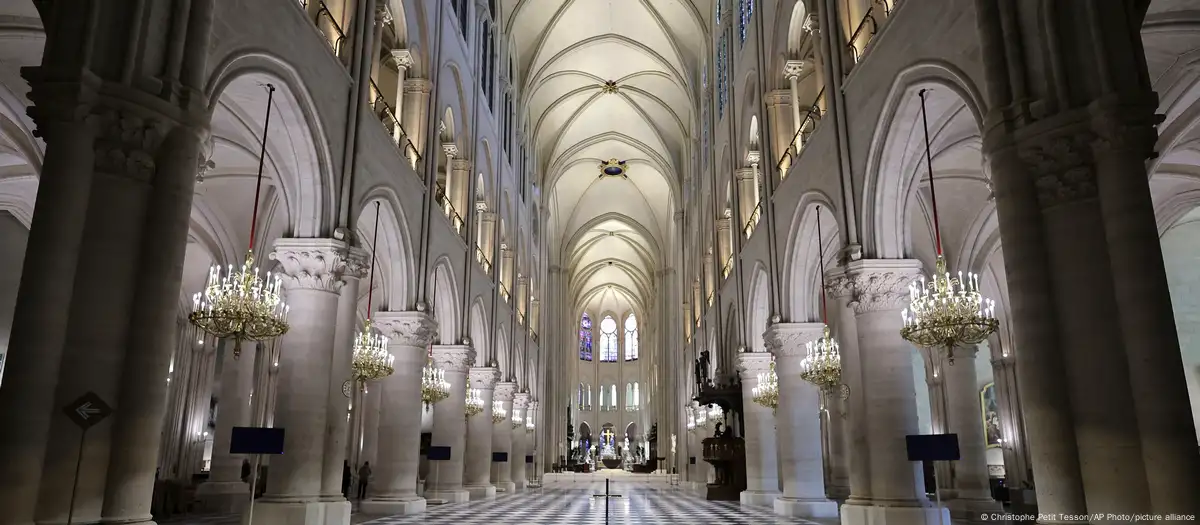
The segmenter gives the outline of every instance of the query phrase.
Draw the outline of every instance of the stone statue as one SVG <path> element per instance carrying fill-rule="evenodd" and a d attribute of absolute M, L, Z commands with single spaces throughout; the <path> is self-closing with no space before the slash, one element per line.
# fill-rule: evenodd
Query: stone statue
<path fill-rule="evenodd" d="M 706 350 L 700 353 L 699 363 L 702 381 L 700 382 L 703 384 L 707 383 L 709 379 L 709 374 L 710 352 Z"/>

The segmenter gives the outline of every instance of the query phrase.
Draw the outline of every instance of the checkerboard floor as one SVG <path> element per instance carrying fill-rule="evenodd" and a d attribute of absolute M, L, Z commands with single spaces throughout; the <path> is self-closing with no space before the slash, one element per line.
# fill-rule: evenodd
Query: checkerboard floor
<path fill-rule="evenodd" d="M 386 517 L 364 522 L 370 525 L 398 525 L 422 523 L 434 523 L 464 525 L 494 525 L 512 523 L 527 525 L 562 524 L 581 525 L 625 524 L 654 525 L 678 524 L 697 525 L 783 524 L 828 525 L 838 520 L 812 521 L 779 517 L 767 509 L 745 508 L 734 502 L 710 502 L 679 488 L 660 483 L 646 483 L 622 479 L 611 484 L 610 492 L 621 496 L 610 498 L 607 504 L 607 520 L 605 498 L 594 496 L 605 492 L 604 482 L 566 482 L 548 483 L 544 488 L 527 490 L 516 494 L 499 496 L 496 500 L 432 506 L 423 515 Z"/>

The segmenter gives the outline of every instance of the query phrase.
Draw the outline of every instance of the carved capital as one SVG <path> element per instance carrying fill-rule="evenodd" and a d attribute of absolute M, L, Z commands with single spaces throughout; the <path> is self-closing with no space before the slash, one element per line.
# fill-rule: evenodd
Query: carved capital
<path fill-rule="evenodd" d="M 887 260 L 876 259 L 855 261 L 847 265 L 846 272 L 853 290 L 850 304 L 856 314 L 901 309 L 909 302 L 908 285 L 921 276 L 921 262 L 914 260 Z"/>
<path fill-rule="evenodd" d="M 469 369 L 468 374 L 469 385 L 472 388 L 483 390 L 494 390 L 500 377 L 500 373 L 498 369 L 494 367 L 477 367 Z"/>
<path fill-rule="evenodd" d="M 735 177 L 738 181 L 755 181 L 755 170 L 752 168 L 740 168 L 734 171 Z"/>
<path fill-rule="evenodd" d="M 450 163 L 450 167 L 452 171 L 457 172 L 467 172 L 469 173 L 472 169 L 472 163 L 470 160 L 463 158 L 454 158 Z"/>
<path fill-rule="evenodd" d="M 765 94 L 765 100 L 766 104 L 769 109 L 775 109 L 787 106 L 789 108 L 792 102 L 791 94 L 789 90 L 774 90 Z"/>
<path fill-rule="evenodd" d="M 530 395 L 524 392 L 520 392 L 513 395 L 513 406 L 514 410 L 519 409 L 524 409 L 528 407 L 530 400 Z"/>
<path fill-rule="evenodd" d="M 404 346 L 418 348 L 423 352 L 436 335 L 438 326 L 436 320 L 431 316 L 422 312 L 405 311 L 403 312 L 377 312 L 374 316 L 372 323 L 383 335 L 389 338 L 391 345 Z"/>
<path fill-rule="evenodd" d="M 422 78 L 411 78 L 405 80 L 404 87 L 404 93 L 407 94 L 411 93 L 418 94 L 429 94 L 432 90 L 432 83 L 430 80 Z"/>
<path fill-rule="evenodd" d="M 345 267 L 342 275 L 347 278 L 362 279 L 367 277 L 370 267 L 371 253 L 362 248 L 354 247 L 349 247 L 343 255 L 345 259 Z"/>
<path fill-rule="evenodd" d="M 788 60 L 784 66 L 784 77 L 789 80 L 798 79 L 800 75 L 810 69 L 812 66 L 810 62 L 806 60 Z"/>
<path fill-rule="evenodd" d="M 156 168 L 155 156 L 160 145 L 170 131 L 171 125 L 163 118 L 126 109 L 102 108 L 86 118 L 89 124 L 97 130 L 94 145 L 94 167 L 97 171 L 109 174 L 124 176 L 140 182 L 149 182 L 153 177 Z"/>
<path fill-rule="evenodd" d="M 410 50 L 406 49 L 393 49 L 390 53 L 393 62 L 397 65 L 398 69 L 402 69 L 406 70 L 412 68 L 415 64 L 413 56 Z"/>
<path fill-rule="evenodd" d="M 763 335 L 768 351 L 778 358 L 795 357 L 804 357 L 806 353 L 806 344 L 820 338 L 823 334 L 826 325 L 822 323 L 777 323 L 768 327 Z"/>
<path fill-rule="evenodd" d="M 451 159 L 456 159 L 459 153 L 459 150 L 456 144 L 450 143 L 442 143 L 442 149 L 444 154 Z"/>
<path fill-rule="evenodd" d="M 819 19 L 816 13 L 810 13 L 803 23 L 803 29 L 815 35 L 818 35 L 820 31 Z"/>
<path fill-rule="evenodd" d="M 385 3 L 381 2 L 376 4 L 375 13 L 375 20 L 377 24 L 390 24 L 393 20 L 393 16 L 390 10 Z"/>
<path fill-rule="evenodd" d="M 472 347 L 465 345 L 434 345 L 432 348 L 432 360 L 436 366 L 448 372 L 456 372 L 463 373 L 467 372 L 475 360 L 476 352 Z"/>
<path fill-rule="evenodd" d="M 1099 156 L 1114 153 L 1120 153 L 1134 155 L 1143 160 L 1153 157 L 1158 134 L 1156 126 L 1163 120 L 1163 115 L 1156 114 L 1154 105 L 1147 108 L 1134 106 L 1130 108 L 1097 106 L 1092 109 L 1092 126 L 1095 133 L 1095 140 L 1091 143 L 1095 156 Z"/>
<path fill-rule="evenodd" d="M 1096 197 L 1097 191 L 1091 145 L 1096 136 L 1089 131 L 1078 129 L 1052 136 L 1037 136 L 1023 141 L 1018 147 L 1018 155 L 1034 175 L 1040 207 L 1047 208 Z"/>
<path fill-rule="evenodd" d="M 773 360 L 772 354 L 767 352 L 743 352 L 738 355 L 737 361 L 737 369 L 742 372 L 743 382 L 751 378 L 756 378 L 758 373 L 764 373 L 768 371 Z"/>
<path fill-rule="evenodd" d="M 275 241 L 274 250 L 268 257 L 279 262 L 281 269 L 280 273 L 285 289 L 308 289 L 337 293 L 344 283 L 343 275 L 348 265 L 349 252 L 345 243 L 334 239 L 320 238 L 282 238 Z"/>
<path fill-rule="evenodd" d="M 517 385 L 513 382 L 500 382 L 495 385 L 494 399 L 497 400 L 506 402 L 513 401 L 515 395 L 517 391 Z"/>

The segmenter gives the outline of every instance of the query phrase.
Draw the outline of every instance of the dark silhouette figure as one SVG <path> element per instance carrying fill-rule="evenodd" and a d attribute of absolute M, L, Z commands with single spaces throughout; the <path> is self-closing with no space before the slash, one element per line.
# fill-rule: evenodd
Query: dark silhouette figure
<path fill-rule="evenodd" d="M 250 463 L 248 459 L 244 459 L 241 468 L 240 479 L 244 482 L 248 483 L 251 473 L 251 467 Z"/>
<path fill-rule="evenodd" d="M 350 491 L 352 472 L 348 460 L 344 461 L 341 485 L 343 496 L 348 499 L 350 498 Z"/>
<path fill-rule="evenodd" d="M 357 497 L 360 500 L 364 499 L 366 495 L 368 486 L 372 472 L 369 462 L 365 462 L 359 469 L 358 476 L 359 476 Z"/>

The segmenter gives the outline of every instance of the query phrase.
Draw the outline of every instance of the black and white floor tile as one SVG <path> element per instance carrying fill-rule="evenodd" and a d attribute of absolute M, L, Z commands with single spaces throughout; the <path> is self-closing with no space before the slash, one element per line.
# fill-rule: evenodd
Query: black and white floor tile
<path fill-rule="evenodd" d="M 675 524 L 697 525 L 784 524 L 818 525 L 812 521 L 779 517 L 768 509 L 744 508 L 733 502 L 709 502 L 679 488 L 660 483 L 653 484 L 622 480 L 612 483 L 611 492 L 620 496 L 609 498 L 606 509 L 605 498 L 595 496 L 605 492 L 603 482 L 561 482 L 511 495 L 503 495 L 492 501 L 432 506 L 423 515 L 385 517 L 365 522 L 370 525 L 400 525 L 424 523 L 440 523 L 460 525 L 473 525 L 511 523 L 526 525 L 570 524 L 575 525 L 632 524 L 658 525 Z"/>

